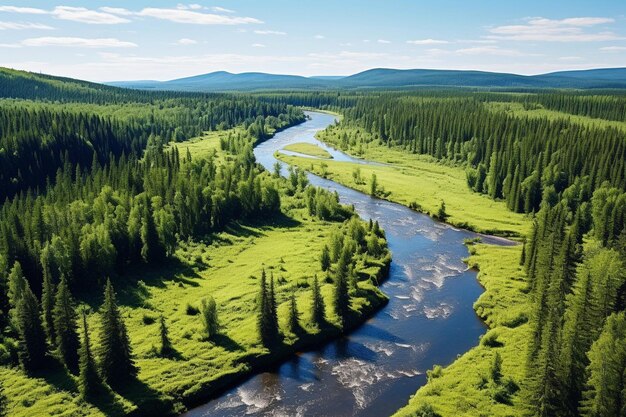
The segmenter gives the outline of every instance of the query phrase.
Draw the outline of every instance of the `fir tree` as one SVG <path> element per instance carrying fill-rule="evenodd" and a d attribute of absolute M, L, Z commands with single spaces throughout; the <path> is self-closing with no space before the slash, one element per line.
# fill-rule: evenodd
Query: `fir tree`
<path fill-rule="evenodd" d="M 331 262 L 330 252 L 328 247 L 329 246 L 325 245 L 322 249 L 320 260 L 321 266 L 322 271 L 326 271 L 330 268 Z"/>
<path fill-rule="evenodd" d="M 16 312 L 16 319 L 18 331 L 20 337 L 19 344 L 19 355 L 20 361 L 24 369 L 28 372 L 32 372 L 41 368 L 44 364 L 46 352 L 46 346 L 45 333 L 40 318 L 39 304 L 36 297 L 31 290 L 27 283 L 24 292 L 17 305 Z"/>
<path fill-rule="evenodd" d="M 339 320 L 339 324 L 343 329 L 345 322 L 350 310 L 349 279 L 350 267 L 349 263 L 350 255 L 344 248 L 338 262 L 334 280 L 335 288 L 333 296 L 333 304 L 334 310 Z"/>
<path fill-rule="evenodd" d="M 300 333 L 301 329 L 299 319 L 299 313 L 297 307 L 297 303 L 296 298 L 295 291 L 296 290 L 292 289 L 289 300 L 289 307 L 287 321 L 287 328 L 288 332 L 296 335 Z"/>
<path fill-rule="evenodd" d="M 374 173 L 372 173 L 370 184 L 370 195 L 372 196 L 376 196 L 378 191 L 378 187 L 376 174 Z"/>
<path fill-rule="evenodd" d="M 317 275 L 314 275 L 312 287 L 312 321 L 320 327 L 325 323 L 325 309 L 324 300 L 322 296 L 321 291 L 320 284 Z"/>
<path fill-rule="evenodd" d="M 123 383 L 136 376 L 137 370 L 132 357 L 132 352 L 126 327 L 124 323 L 117 305 L 115 293 L 109 278 L 106 284 L 104 296 L 104 302 L 101 312 L 101 318 L 102 322 L 101 326 L 100 345 L 100 371 L 103 378 L 110 386 L 118 386 Z"/>
<path fill-rule="evenodd" d="M 440 206 L 435 217 L 439 220 L 444 222 L 447 220 L 449 216 L 446 211 L 446 206 L 444 201 L 442 201 Z"/>
<path fill-rule="evenodd" d="M 104 388 L 102 380 L 99 374 L 91 351 L 89 331 L 87 320 L 86 313 L 83 309 L 82 316 L 82 321 L 83 333 L 82 342 L 79 351 L 79 390 L 82 398 L 86 400 L 91 400 L 97 397 L 100 392 Z"/>
<path fill-rule="evenodd" d="M 273 303 L 274 303 L 272 295 L 273 291 L 273 285 L 268 286 L 265 270 L 262 270 L 260 282 L 259 294 L 257 303 L 258 313 L 258 329 L 260 338 L 264 346 L 268 347 L 275 343 L 278 337 L 277 325 L 273 311 Z"/>
<path fill-rule="evenodd" d="M 56 342 L 56 336 L 54 322 L 53 312 L 55 301 L 55 292 L 54 285 L 52 281 L 52 277 L 50 272 L 44 269 L 43 280 L 43 284 L 41 297 L 42 321 L 48 340 L 54 345 Z"/>
<path fill-rule="evenodd" d="M 20 263 L 16 261 L 13 266 L 10 272 L 8 279 L 8 300 L 11 307 L 11 311 L 15 310 L 24 294 L 28 284 L 25 277 Z"/>
<path fill-rule="evenodd" d="M 0 383 L 0 417 L 6 417 L 7 413 L 7 399 L 4 393 L 4 388 L 1 380 Z"/>
<path fill-rule="evenodd" d="M 80 345 L 76 322 L 77 318 L 70 292 L 65 277 L 61 276 L 61 281 L 58 287 L 53 311 L 54 323 L 54 327 L 56 331 L 56 346 L 61 360 L 66 367 L 72 372 L 78 371 L 78 352 Z"/>

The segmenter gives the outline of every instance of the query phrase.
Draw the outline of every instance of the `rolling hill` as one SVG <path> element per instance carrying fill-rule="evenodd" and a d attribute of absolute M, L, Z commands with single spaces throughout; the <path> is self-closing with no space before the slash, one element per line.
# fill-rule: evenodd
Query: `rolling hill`
<path fill-rule="evenodd" d="M 211 92 L 216 91 L 247 91 L 296 89 L 300 90 L 323 89 L 395 88 L 434 86 L 498 88 L 626 88 L 626 68 L 613 68 L 558 72 L 529 76 L 515 74 L 465 70 L 396 69 L 376 68 L 345 77 L 307 77 L 291 75 L 280 75 L 255 72 L 237 74 L 221 71 L 162 82 L 152 81 L 129 81 L 108 83 L 115 86 L 142 89 L 191 91 Z"/>

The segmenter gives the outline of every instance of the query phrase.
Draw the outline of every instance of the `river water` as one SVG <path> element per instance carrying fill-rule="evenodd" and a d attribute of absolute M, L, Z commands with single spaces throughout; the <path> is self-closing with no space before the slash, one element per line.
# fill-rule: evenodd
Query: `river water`
<path fill-rule="evenodd" d="M 472 304 L 482 292 L 474 271 L 468 270 L 462 259 L 469 254 L 462 241 L 478 235 L 440 223 L 400 205 L 377 199 L 310 174 L 310 183 L 338 192 L 342 203 L 353 205 L 363 219 L 375 219 L 384 228 L 393 257 L 389 277 L 380 287 L 390 298 L 389 304 L 354 332 L 317 350 L 298 354 L 272 371 L 254 376 L 216 399 L 186 413 L 183 417 L 296 416 L 354 416 L 375 417 L 388 416 L 407 403 L 411 395 L 426 382 L 426 371 L 436 364 L 447 364 L 476 344 L 486 328 L 473 311 Z M 314 143 L 330 152 L 335 160 L 369 163 L 348 156 L 316 140 L 314 134 L 335 122 L 335 116 L 308 111 L 309 121 L 277 133 L 274 138 L 258 145 L 254 151 L 257 161 L 271 172 L 276 161 L 273 154 L 289 143 L 305 142 Z M 483 241 L 503 242 L 483 236 Z"/>

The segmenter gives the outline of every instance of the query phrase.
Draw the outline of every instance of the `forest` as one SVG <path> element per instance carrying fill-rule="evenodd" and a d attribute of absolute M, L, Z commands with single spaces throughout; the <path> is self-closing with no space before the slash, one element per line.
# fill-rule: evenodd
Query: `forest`
<path fill-rule="evenodd" d="M 342 119 L 318 135 L 322 140 L 357 157 L 383 156 L 416 167 L 462 172 L 464 192 L 497 202 L 523 222 L 503 231 L 519 241 L 519 257 L 503 261 L 524 283 L 519 297 L 527 297 L 529 308 L 504 326 L 510 329 L 524 327 L 529 336 L 520 347 L 503 344 L 486 334 L 479 345 L 488 349 L 489 376 L 484 378 L 491 404 L 505 404 L 507 415 L 591 417 L 626 416 L 626 136 L 626 96 L 614 91 L 587 92 L 547 90 L 515 92 L 447 88 L 388 91 L 265 92 L 250 94 L 208 94 L 134 91 L 88 83 L 2 70 L 0 78 L 0 253 L 0 376 L 0 415 L 28 415 L 31 403 L 42 404 L 48 393 L 29 401 L 17 384 L 56 393 L 55 411 L 91 415 L 148 415 L 156 409 L 173 415 L 205 398 L 218 385 L 254 371 L 257 358 L 273 362 L 321 338 L 334 337 L 354 327 L 387 302 L 377 285 L 387 272 L 392 258 L 379 223 L 360 221 L 353 208 L 340 204 L 338 194 L 309 185 L 306 169 L 358 189 L 367 189 L 370 195 L 399 202 L 443 221 L 458 217 L 457 225 L 472 227 L 471 214 L 456 214 L 448 199 L 426 209 L 424 201 L 402 200 L 376 167 L 348 169 L 332 161 L 297 163 L 282 178 L 280 164 L 270 173 L 256 162 L 252 149 L 278 131 L 305 121 L 304 107 L 340 113 Z M 424 401 L 418 392 L 403 414 L 415 416 L 447 415 Z M 524 350 L 514 365 L 523 376 L 514 378 L 502 369 L 506 349 Z M 170 275 L 155 285 L 145 284 L 158 269 Z M 446 369 L 429 370 L 426 390 Z M 255 241 L 286 248 L 284 256 Z M 172 293 L 185 300 L 185 306 L 172 306 Z M 236 267 L 242 283 L 231 281 Z M 143 301 L 129 302 L 145 291 Z M 197 286 L 204 297 L 191 296 Z M 211 272 L 217 263 L 226 272 Z M 515 296 L 505 306 L 515 309 Z M 445 390 L 436 395 L 445 404 Z"/>

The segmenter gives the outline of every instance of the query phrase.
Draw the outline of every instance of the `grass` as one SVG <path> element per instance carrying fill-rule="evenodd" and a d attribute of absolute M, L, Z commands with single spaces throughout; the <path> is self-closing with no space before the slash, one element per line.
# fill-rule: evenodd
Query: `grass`
<path fill-rule="evenodd" d="M 282 149 L 289 151 L 324 159 L 332 159 L 331 154 L 325 150 L 314 144 L 308 143 L 293 143 L 295 144 L 289 144 Z"/>
<path fill-rule="evenodd" d="M 283 161 L 300 167 L 362 192 L 370 193 L 372 173 L 376 175 L 378 186 L 378 196 L 416 209 L 432 215 L 436 214 L 441 202 L 445 202 L 449 223 L 461 227 L 479 232 L 508 236 L 524 236 L 529 229 L 530 223 L 526 216 L 509 211 L 504 203 L 473 192 L 467 187 L 465 171 L 460 167 L 441 164 L 429 159 L 415 155 L 406 155 L 402 151 L 372 146 L 359 155 L 367 159 L 385 163 L 389 165 L 367 165 L 335 161 L 323 161 L 281 154 L 276 155 Z"/>
<path fill-rule="evenodd" d="M 546 109 L 540 106 L 538 108 L 525 110 L 523 103 L 509 102 L 488 102 L 484 105 L 491 110 L 496 111 L 503 111 L 517 117 L 542 118 L 546 118 L 552 120 L 567 119 L 574 123 L 587 127 L 602 128 L 614 128 L 626 132 L 626 122 L 614 121 L 589 117 L 581 115 L 577 115 L 559 111 Z"/>
<path fill-rule="evenodd" d="M 337 228 L 347 229 L 347 223 L 321 221 L 308 215 L 302 194 L 290 196 L 283 192 L 281 196 L 283 215 L 257 223 L 233 224 L 224 231 L 207 237 L 201 241 L 182 242 L 177 250 L 175 259 L 159 266 L 129 268 L 122 277 L 112 277 L 123 317 L 128 328 L 135 359 L 140 370 L 137 381 L 129 381 L 123 392 L 111 395 L 94 405 L 79 400 L 76 379 L 61 368 L 50 369 L 35 377 L 26 376 L 19 368 L 0 367 L 0 372 L 10 416 L 108 416 L 176 414 L 202 402 L 255 371 L 266 367 L 298 351 L 310 348 L 343 333 L 336 325 L 338 320 L 331 308 L 333 285 L 326 280 L 319 261 L 320 250 Z M 300 335 L 286 334 L 282 343 L 270 351 L 261 345 L 256 328 L 256 300 L 262 268 L 275 276 L 280 324 L 283 329 L 288 306 L 287 297 L 295 290 L 303 331 Z M 345 330 L 355 327 L 388 301 L 374 284 L 387 273 L 390 258 L 372 259 L 364 254 L 356 255 L 356 272 L 360 276 L 351 306 L 352 313 Z M 217 301 L 221 333 L 211 341 L 204 338 L 200 315 L 194 313 L 200 306 L 203 299 L 210 296 Z M 187 144 L 194 158 L 201 158 L 216 152 L 221 160 L 233 157 L 219 151 L 219 136 L 228 132 L 212 132 Z M 314 273 L 319 276 L 326 305 L 327 324 L 319 327 L 311 321 L 311 284 Z M 93 348 L 97 347 L 99 324 L 98 309 L 102 301 L 100 290 L 79 297 L 81 304 L 91 307 L 89 318 Z M 165 317 L 175 352 L 166 358 L 156 353 L 160 345 L 158 317 Z"/>
<path fill-rule="evenodd" d="M 478 279 L 485 291 L 474 304 L 477 313 L 488 325 L 490 329 L 482 338 L 478 345 L 459 357 L 455 362 L 431 376 L 426 385 L 419 389 L 406 406 L 395 413 L 393 417 L 414 417 L 418 411 L 430 406 L 441 416 L 490 417 L 508 417 L 524 415 L 528 408 L 523 397 L 525 372 L 523 364 L 527 349 L 527 341 L 530 337 L 530 328 L 526 322 L 530 304 L 529 296 L 525 292 L 526 284 L 524 274 L 518 265 L 522 246 L 502 247 L 481 244 L 469 247 L 471 254 L 467 265 L 479 269 Z M 502 376 L 499 383 L 495 383 L 491 377 L 491 368 L 497 351 L 502 359 Z"/>

